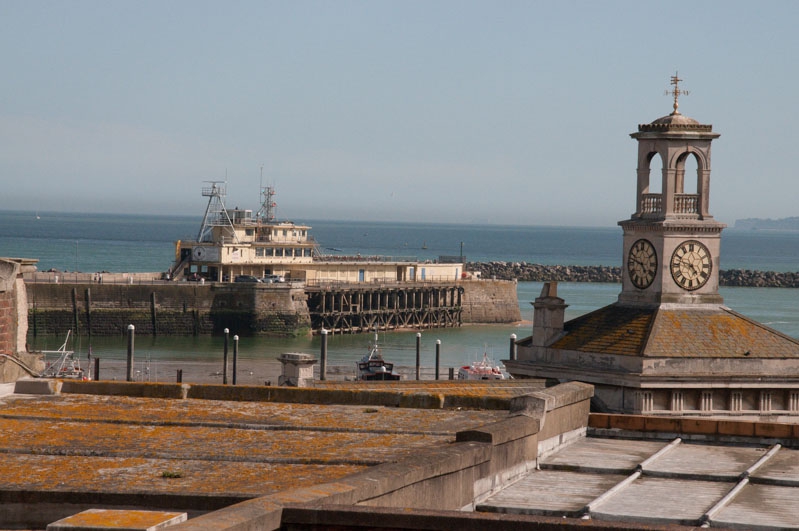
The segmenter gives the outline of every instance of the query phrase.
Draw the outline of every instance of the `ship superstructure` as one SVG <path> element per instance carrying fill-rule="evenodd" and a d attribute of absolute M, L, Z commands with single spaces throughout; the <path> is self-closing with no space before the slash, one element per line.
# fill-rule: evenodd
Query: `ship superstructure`
<path fill-rule="evenodd" d="M 263 204 L 255 216 L 251 209 L 227 208 L 225 204 L 226 184 L 222 181 L 211 181 L 202 190 L 202 195 L 208 198 L 208 203 L 196 241 L 179 241 L 176 245 L 176 263 L 172 273 L 177 280 L 183 277 L 193 280 L 224 281 L 231 280 L 242 273 L 242 266 L 247 265 L 247 274 L 254 275 L 258 278 L 284 274 L 288 266 L 313 262 L 315 243 L 308 233 L 312 227 L 288 221 L 276 221 L 275 214 L 274 188 L 266 187 L 262 189 Z"/>
<path fill-rule="evenodd" d="M 262 282 L 299 281 L 317 285 L 348 283 L 458 281 L 463 277 L 463 258 L 451 257 L 420 261 L 414 257 L 398 258 L 347 256 L 321 256 L 316 242 L 310 234 L 311 226 L 276 219 L 275 189 L 271 186 L 261 187 L 261 205 L 254 215 L 253 210 L 227 207 L 225 203 L 227 184 L 223 181 L 209 181 L 202 187 L 202 195 L 209 199 L 196 240 L 181 240 L 176 243 L 175 262 L 169 272 L 169 278 L 176 280 L 189 280 L 203 282 Z"/>

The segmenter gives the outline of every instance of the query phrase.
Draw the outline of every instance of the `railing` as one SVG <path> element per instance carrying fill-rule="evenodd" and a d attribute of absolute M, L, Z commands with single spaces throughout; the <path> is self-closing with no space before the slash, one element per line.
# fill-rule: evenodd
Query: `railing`
<path fill-rule="evenodd" d="M 662 194 L 643 194 L 641 200 L 641 204 L 640 213 L 645 214 L 662 213 Z"/>
<path fill-rule="evenodd" d="M 679 215 L 692 215 L 699 214 L 699 194 L 674 194 L 674 208 L 673 213 Z M 644 216 L 655 214 L 664 214 L 662 194 L 642 194 L 640 213 Z"/>
<path fill-rule="evenodd" d="M 395 277 L 374 278 L 369 281 L 361 281 L 318 278 L 320 279 L 305 279 L 305 285 L 309 287 L 328 287 L 355 286 L 372 287 L 376 285 L 416 285 L 451 284 L 457 282 L 461 282 L 461 279 L 455 279 L 451 276 L 432 276 L 428 275 L 423 281 L 421 278 L 413 279 L 399 280 Z"/>
<path fill-rule="evenodd" d="M 699 214 L 699 194 L 675 194 L 674 212 L 678 214 Z"/>
<path fill-rule="evenodd" d="M 417 257 L 413 256 L 394 256 L 372 255 L 345 255 L 321 254 L 315 257 L 315 261 L 328 262 L 328 261 L 339 262 L 386 262 L 409 263 L 424 263 L 419 261 Z"/>

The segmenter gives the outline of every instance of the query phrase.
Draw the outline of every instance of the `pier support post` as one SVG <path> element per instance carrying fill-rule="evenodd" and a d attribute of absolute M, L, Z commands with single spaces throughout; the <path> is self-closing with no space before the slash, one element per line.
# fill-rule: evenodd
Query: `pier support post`
<path fill-rule="evenodd" d="M 420 370 L 421 358 L 420 354 L 421 344 L 421 333 L 417 331 L 416 338 L 416 363 L 415 370 L 416 380 L 420 380 Z"/>
<path fill-rule="evenodd" d="M 126 381 L 130 382 L 134 381 L 133 376 L 134 343 L 135 329 L 134 324 L 129 324 L 128 328 L 127 345 L 127 354 L 126 377 Z"/>
<path fill-rule="evenodd" d="M 94 381 L 99 381 L 100 377 L 100 359 L 95 357 L 94 360 L 94 364 L 93 377 Z"/>
<path fill-rule="evenodd" d="M 237 380 L 237 362 L 238 352 L 239 336 L 234 334 L 233 341 L 233 354 L 232 377 L 232 385 L 236 386 Z"/>
<path fill-rule="evenodd" d="M 321 341 L 320 364 L 320 380 L 326 380 L 327 356 L 328 344 L 328 332 L 326 329 L 322 329 L 320 333 L 321 335 Z"/>
<path fill-rule="evenodd" d="M 86 315 L 87 329 L 87 333 L 90 339 L 92 337 L 91 314 L 91 291 L 88 287 L 85 292 Z"/>
<path fill-rule="evenodd" d="M 156 308 L 157 306 L 156 299 L 156 295 L 155 291 L 151 291 L 150 296 L 151 322 L 153 336 L 157 336 L 157 312 Z"/>
<path fill-rule="evenodd" d="M 516 334 L 510 334 L 509 355 L 509 360 L 513 361 L 516 360 L 517 354 L 517 346 L 516 341 L 517 337 Z"/>
<path fill-rule="evenodd" d="M 436 339 L 435 362 L 435 380 L 439 380 L 440 362 L 441 339 Z"/>
<path fill-rule="evenodd" d="M 224 339 L 223 362 L 223 383 L 225 386 L 228 382 L 227 374 L 228 362 L 228 351 L 229 333 L 229 329 L 225 327 L 224 332 Z"/>

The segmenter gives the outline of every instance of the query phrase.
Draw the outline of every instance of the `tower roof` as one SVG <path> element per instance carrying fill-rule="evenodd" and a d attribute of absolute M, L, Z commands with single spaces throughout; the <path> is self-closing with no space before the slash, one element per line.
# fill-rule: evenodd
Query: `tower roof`
<path fill-rule="evenodd" d="M 644 357 L 675 358 L 799 358 L 799 341 L 722 306 L 710 308 L 694 308 L 686 307 L 670 309 L 647 307 L 631 307 L 614 303 L 566 322 L 564 326 L 564 335 L 548 347 L 556 349 Z"/>
<path fill-rule="evenodd" d="M 708 124 L 701 124 L 696 120 L 681 114 L 676 110 L 670 114 L 659 118 L 648 124 L 638 124 L 638 132 L 712 132 L 712 125 Z"/>
<path fill-rule="evenodd" d="M 682 81 L 676 73 L 671 78 L 671 84 L 675 87 L 666 93 L 673 96 L 673 112 L 666 116 L 661 117 L 648 124 L 639 124 L 638 128 L 639 132 L 712 132 L 712 125 L 701 124 L 696 120 L 681 114 L 678 110 L 679 104 L 678 99 L 680 95 L 686 95 L 690 92 L 679 89 L 679 83 Z"/>

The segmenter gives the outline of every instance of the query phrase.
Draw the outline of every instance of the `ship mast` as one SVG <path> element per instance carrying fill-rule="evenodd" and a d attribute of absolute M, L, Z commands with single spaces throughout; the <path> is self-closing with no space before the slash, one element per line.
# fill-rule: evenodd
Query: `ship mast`
<path fill-rule="evenodd" d="M 274 187 L 271 186 L 261 187 L 262 204 L 257 214 L 258 221 L 267 223 L 276 221 L 276 211 L 277 203 L 273 200 L 276 193 Z"/>
<path fill-rule="evenodd" d="M 211 184 L 211 187 L 206 186 L 202 188 L 202 195 L 209 198 L 209 199 L 197 239 L 198 242 L 213 242 L 213 237 L 212 231 L 214 227 L 226 227 L 236 242 L 238 244 L 238 239 L 224 202 L 224 198 L 226 194 L 226 181 L 204 181 Z"/>

